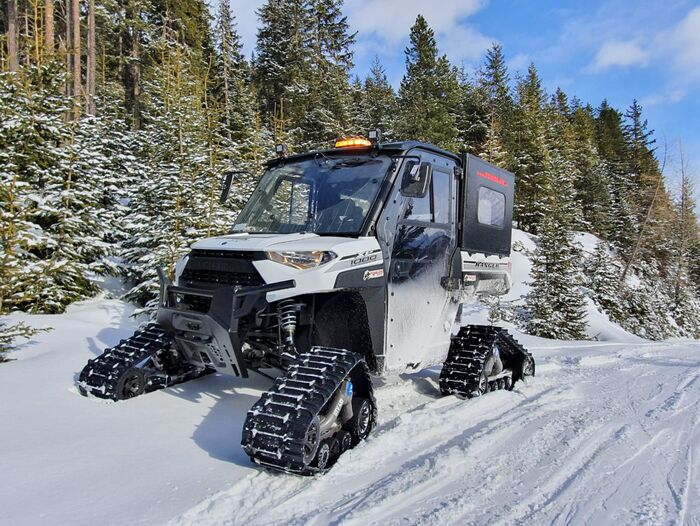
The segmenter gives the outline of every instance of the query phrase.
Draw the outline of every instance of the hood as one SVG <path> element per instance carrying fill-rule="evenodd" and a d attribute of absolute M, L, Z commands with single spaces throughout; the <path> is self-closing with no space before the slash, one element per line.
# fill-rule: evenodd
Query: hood
<path fill-rule="evenodd" d="M 192 249 L 209 250 L 256 251 L 279 250 L 295 250 L 299 251 L 332 250 L 342 253 L 349 253 L 359 245 L 365 245 L 368 239 L 375 238 L 360 238 L 325 236 L 321 236 L 311 233 L 296 233 L 292 234 L 233 234 L 209 238 L 195 242 L 191 247 Z"/>

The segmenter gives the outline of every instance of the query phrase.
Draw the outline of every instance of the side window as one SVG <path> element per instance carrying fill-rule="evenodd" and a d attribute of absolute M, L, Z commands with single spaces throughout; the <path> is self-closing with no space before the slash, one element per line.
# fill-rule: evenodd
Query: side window
<path fill-rule="evenodd" d="M 505 220 L 505 196 L 501 193 L 485 187 L 479 188 L 478 211 L 478 222 L 481 224 L 503 229 Z"/>
<path fill-rule="evenodd" d="M 445 224 L 449 223 L 450 217 L 449 213 L 451 206 L 450 194 L 451 174 L 441 171 L 433 170 L 432 183 L 433 199 L 434 223 L 441 223 Z"/>
<path fill-rule="evenodd" d="M 428 223 L 448 224 L 450 220 L 451 196 L 451 176 L 448 172 L 439 171 L 434 169 L 431 184 L 427 193 L 423 198 L 409 198 L 407 206 L 404 215 L 404 219 L 406 219 Z M 418 168 L 418 163 L 413 162 L 406 168 L 409 170 Z"/>
<path fill-rule="evenodd" d="M 427 192 L 425 197 L 421 198 L 410 198 L 403 218 L 417 221 L 432 223 L 432 215 L 430 209 L 430 192 Z"/>

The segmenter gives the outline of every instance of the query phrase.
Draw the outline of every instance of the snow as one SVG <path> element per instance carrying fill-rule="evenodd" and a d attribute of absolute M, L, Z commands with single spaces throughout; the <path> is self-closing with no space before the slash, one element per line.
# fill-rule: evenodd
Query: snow
<path fill-rule="evenodd" d="M 137 324 L 127 303 L 101 298 L 73 305 L 66 314 L 54 316 L 13 315 L 10 320 L 54 328 L 17 348 L 10 363 L 0 364 L 0 418 L 3 428 L 0 456 L 0 525 L 211 525 L 524 524 L 700 524 L 700 342 L 679 340 L 652 343 L 625 332 L 588 303 L 589 333 L 599 341 L 560 342 L 515 334 L 535 355 L 538 376 L 510 392 L 500 391 L 471 401 L 439 396 L 437 385 L 439 367 L 375 380 L 380 424 L 367 441 L 348 453 L 324 476 L 304 478 L 264 471 L 251 464 L 239 446 L 244 414 L 270 382 L 255 376 L 247 380 L 214 375 L 116 404 L 79 396 L 74 382 L 85 361 L 132 333 Z M 514 252 L 514 287 L 507 299 L 515 301 L 527 293 L 529 262 L 523 252 Z M 463 323 L 484 323 L 487 313 L 474 303 L 463 310 Z M 516 231 L 515 241 L 532 250 L 532 237 Z"/>

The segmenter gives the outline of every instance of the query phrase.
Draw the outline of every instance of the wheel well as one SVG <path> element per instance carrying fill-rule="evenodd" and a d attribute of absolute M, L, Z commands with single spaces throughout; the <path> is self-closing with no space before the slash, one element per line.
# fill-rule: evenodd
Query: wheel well
<path fill-rule="evenodd" d="M 309 333 L 309 345 L 317 345 L 342 348 L 362 355 L 371 371 L 377 371 L 377 362 L 373 348 L 369 322 L 365 301 L 359 293 L 351 292 L 337 292 L 317 295 L 314 302 L 313 316 Z"/>

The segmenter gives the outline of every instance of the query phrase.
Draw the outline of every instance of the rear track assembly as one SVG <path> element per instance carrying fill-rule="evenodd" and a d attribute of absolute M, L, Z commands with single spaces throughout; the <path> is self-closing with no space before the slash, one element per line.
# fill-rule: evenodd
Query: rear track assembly
<path fill-rule="evenodd" d="M 503 389 L 512 389 L 515 382 L 535 373 L 535 367 L 532 355 L 504 329 L 498 327 L 473 325 L 461 328 L 457 335 L 453 336 L 447 359 L 444 363 L 439 380 L 440 390 L 443 395 L 455 394 L 464 397 L 478 396 L 492 390 Z M 499 357 L 503 365 L 503 370 L 491 375 L 486 369 L 492 364 L 495 357 Z"/>

